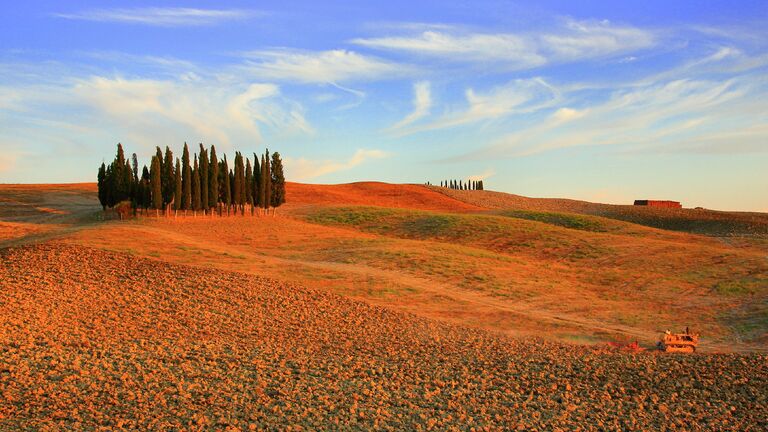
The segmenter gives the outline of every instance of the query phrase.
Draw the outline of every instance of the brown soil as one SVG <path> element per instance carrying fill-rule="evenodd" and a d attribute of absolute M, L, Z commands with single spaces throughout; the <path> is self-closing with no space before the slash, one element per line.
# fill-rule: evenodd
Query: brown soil
<path fill-rule="evenodd" d="M 168 264 L 82 247 L 53 243 L 0 251 L 0 375 L 0 427 L 7 429 L 267 429 L 291 427 L 295 429 L 551 429 L 580 427 L 586 430 L 627 429 L 763 429 L 767 423 L 768 358 L 758 355 L 674 355 L 614 353 L 535 339 L 515 339 L 441 323 L 261 277 Z"/>

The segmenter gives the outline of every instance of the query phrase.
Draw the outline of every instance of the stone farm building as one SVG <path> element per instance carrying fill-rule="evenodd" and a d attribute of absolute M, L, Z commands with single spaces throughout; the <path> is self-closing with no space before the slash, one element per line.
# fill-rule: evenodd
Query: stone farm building
<path fill-rule="evenodd" d="M 635 206 L 663 207 L 664 208 L 682 208 L 681 203 L 676 201 L 662 200 L 635 200 L 634 203 Z"/>

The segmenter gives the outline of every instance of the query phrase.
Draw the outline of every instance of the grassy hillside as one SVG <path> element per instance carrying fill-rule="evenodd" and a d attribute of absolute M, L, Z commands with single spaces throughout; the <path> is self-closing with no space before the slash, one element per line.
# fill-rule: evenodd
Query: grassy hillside
<path fill-rule="evenodd" d="M 50 201 L 63 215 L 46 214 L 39 220 L 58 220 L 61 224 L 31 223 L 31 227 L 46 227 L 47 232 L 22 235 L 9 244 L 59 237 L 67 242 L 168 262 L 269 276 L 330 291 L 367 302 L 444 321 L 517 335 L 535 335 L 583 343 L 617 339 L 638 340 L 650 347 L 665 328 L 695 327 L 704 333 L 703 350 L 765 350 L 766 249 L 744 239 L 722 240 L 649 228 L 608 218 L 581 214 L 527 210 L 504 210 L 494 213 L 440 212 L 393 207 L 334 207 L 327 204 L 310 204 L 319 185 L 312 188 L 312 198 L 294 194 L 295 202 L 280 211 L 276 218 L 153 218 L 111 223 L 76 222 L 94 218 L 94 198 L 84 194 L 85 201 L 74 207 L 68 197 L 58 208 L 52 195 L 29 199 Z M 407 186 L 429 191 L 411 204 L 420 208 L 438 203 L 457 210 L 449 198 L 420 186 Z M 361 186 L 370 200 L 378 194 L 397 195 L 397 185 L 374 184 Z M 362 192 L 353 193 L 350 201 L 357 201 Z M 28 191 L 30 197 L 43 192 Z"/>
<path fill-rule="evenodd" d="M 646 207 L 629 205 L 612 205 L 565 199 L 541 198 L 533 198 L 493 191 L 463 191 L 437 187 L 429 187 L 434 191 L 466 203 L 489 209 L 537 212 L 551 212 L 593 215 L 661 229 L 716 236 L 756 236 L 768 238 L 768 214 L 762 213 L 734 212 L 717 211 L 705 209 L 673 209 Z"/>
<path fill-rule="evenodd" d="M 514 212 L 510 217 L 494 215 L 441 214 L 421 211 L 352 207 L 330 208 L 317 208 L 302 217 L 311 222 L 334 226 L 346 226 L 366 233 L 425 242 L 423 249 L 431 253 L 412 254 L 392 267 L 419 274 L 425 271 L 444 272 L 461 262 L 468 263 L 457 270 L 463 277 L 460 286 L 497 296 L 526 300 L 545 310 L 563 314 L 599 317 L 602 322 L 645 329 L 649 332 L 664 330 L 658 326 L 674 326 L 692 322 L 725 345 L 730 338 L 760 344 L 766 339 L 761 307 L 743 311 L 741 318 L 754 323 L 763 330 L 746 332 L 731 322 L 730 311 L 751 304 L 764 304 L 768 298 L 768 263 L 762 250 L 748 247 L 737 248 L 709 238 L 660 231 L 597 217 L 540 212 Z M 457 248 L 450 251 L 434 243 Z"/>

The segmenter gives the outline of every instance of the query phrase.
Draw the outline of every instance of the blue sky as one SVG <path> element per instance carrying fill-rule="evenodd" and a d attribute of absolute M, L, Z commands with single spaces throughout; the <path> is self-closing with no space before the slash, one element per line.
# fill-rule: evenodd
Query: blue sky
<path fill-rule="evenodd" d="M 6 5 L 0 18 L 0 182 L 57 182 L 94 181 L 97 164 L 112 157 L 117 141 L 146 161 L 157 145 L 179 149 L 184 142 L 215 144 L 219 152 L 277 150 L 284 156 L 288 179 L 321 184 L 366 180 L 419 183 L 450 178 L 483 178 L 488 188 L 531 196 L 562 197 L 628 204 L 637 198 L 681 200 L 685 206 L 768 212 L 768 4 L 764 1 L 724 2 L 681 1 L 603 2 L 448 2 L 256 2 L 234 1 L 143 2 L 28 2 Z"/>

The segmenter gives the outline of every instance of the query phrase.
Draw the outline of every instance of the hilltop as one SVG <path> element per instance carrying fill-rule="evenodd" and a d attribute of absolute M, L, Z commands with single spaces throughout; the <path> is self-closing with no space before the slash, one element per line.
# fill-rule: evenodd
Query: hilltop
<path fill-rule="evenodd" d="M 692 209 L 659 208 L 629 205 L 614 205 L 559 198 L 532 198 L 506 193 L 491 191 L 465 191 L 431 186 L 431 189 L 457 200 L 483 208 L 499 210 L 512 210 L 528 212 L 553 212 L 583 214 L 604 217 L 662 229 L 717 236 L 760 236 L 768 238 L 768 213 L 745 212 L 719 211 L 700 208 Z"/>

